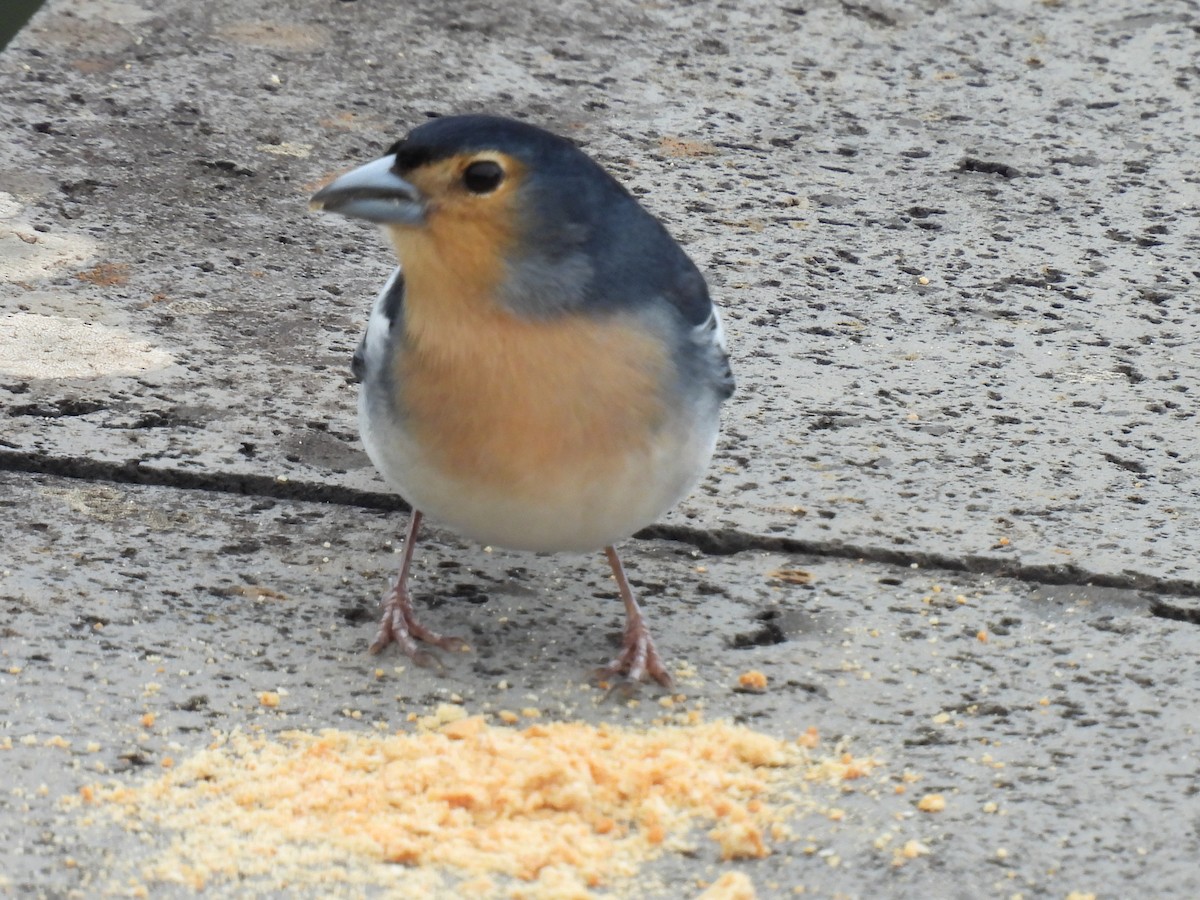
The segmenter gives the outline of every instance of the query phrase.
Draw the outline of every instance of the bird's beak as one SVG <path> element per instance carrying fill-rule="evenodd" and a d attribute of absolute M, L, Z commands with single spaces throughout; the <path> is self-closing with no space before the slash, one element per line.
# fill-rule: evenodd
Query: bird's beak
<path fill-rule="evenodd" d="M 417 188 L 394 173 L 395 155 L 389 155 L 344 174 L 314 194 L 310 200 L 310 208 L 326 211 L 383 225 L 419 225 L 424 221 L 425 205 Z"/>

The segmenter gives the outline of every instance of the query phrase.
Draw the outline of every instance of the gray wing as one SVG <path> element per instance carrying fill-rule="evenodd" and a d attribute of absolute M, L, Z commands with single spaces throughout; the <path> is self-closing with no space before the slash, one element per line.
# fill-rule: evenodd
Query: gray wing
<path fill-rule="evenodd" d="M 368 370 L 386 344 L 387 337 L 402 316 L 405 287 L 405 280 L 401 269 L 397 267 L 390 276 L 374 302 L 367 326 L 353 355 L 351 362 L 351 371 L 356 381 L 361 383 L 366 377 Z"/>
<path fill-rule="evenodd" d="M 621 205 L 625 214 L 619 217 L 621 227 L 600 228 L 602 239 L 592 241 L 591 251 L 606 261 L 599 269 L 609 274 L 609 279 L 595 287 L 601 306 L 634 307 L 665 301 L 687 333 L 678 348 L 681 362 L 689 378 L 709 384 L 719 400 L 728 399 L 734 391 L 735 380 L 730 367 L 721 319 L 711 299 L 705 279 L 692 260 L 661 223 L 638 205 L 632 197 L 627 197 Z"/>
<path fill-rule="evenodd" d="M 709 318 L 694 330 L 693 336 L 710 362 L 710 371 L 716 391 L 722 400 L 728 400 L 735 391 L 736 383 L 730 364 L 726 346 L 723 326 L 717 309 L 713 305 Z"/>

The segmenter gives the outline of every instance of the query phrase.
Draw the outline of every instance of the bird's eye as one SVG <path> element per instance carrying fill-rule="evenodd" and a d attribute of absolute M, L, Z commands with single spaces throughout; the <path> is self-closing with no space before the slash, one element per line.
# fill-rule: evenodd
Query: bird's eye
<path fill-rule="evenodd" d="M 496 189 L 504 178 L 504 170 L 498 163 L 490 160 L 475 161 L 467 166 L 463 173 L 462 180 L 468 191 L 477 194 L 486 194 Z"/>

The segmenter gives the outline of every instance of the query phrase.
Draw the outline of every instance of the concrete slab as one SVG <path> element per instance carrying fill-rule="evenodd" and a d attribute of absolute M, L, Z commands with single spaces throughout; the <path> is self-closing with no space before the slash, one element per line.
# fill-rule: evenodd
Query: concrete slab
<path fill-rule="evenodd" d="M 1192 651 L 1194 629 L 1147 613 L 1144 599 L 1126 592 L 1078 588 L 1048 590 L 1016 581 L 758 552 L 708 558 L 674 542 L 638 543 L 630 562 L 669 663 L 682 672 L 674 711 L 742 721 L 767 734 L 794 737 L 815 726 L 827 748 L 845 740 L 856 755 L 876 755 L 884 764 L 855 791 L 829 793 L 845 818 L 810 815 L 794 822 L 802 841 L 758 862 L 738 863 L 765 896 L 785 896 L 796 884 L 821 897 L 1057 896 L 1134 883 L 1153 896 L 1188 896 L 1200 886 L 1194 864 L 1200 841 L 1195 829 L 1164 824 L 1193 822 L 1197 700 L 1177 661 Z M 138 865 L 170 841 L 170 833 L 143 835 L 82 824 L 79 810 L 61 809 L 58 798 L 110 777 L 137 780 L 204 748 L 219 732 L 396 728 L 414 710 L 423 714 L 454 696 L 472 713 L 537 707 L 545 718 L 642 725 L 671 717 L 650 690 L 632 707 L 587 685 L 589 668 L 609 657 L 619 637 L 620 606 L 601 560 L 482 551 L 434 529 L 417 555 L 416 586 L 431 623 L 470 639 L 475 652 L 450 659 L 443 675 L 367 654 L 379 588 L 395 560 L 396 516 L 351 507 L 8 475 L 1 478 L 13 566 L 0 572 L 5 611 L 0 721 L 13 746 L 0 753 L 9 788 L 0 795 L 0 833 L 7 890 L 14 896 L 83 896 L 139 876 Z M 703 851 L 694 859 L 669 858 L 650 870 L 710 879 L 730 865 Z M 769 677 L 765 694 L 738 692 L 738 675 L 753 668 Z M 896 867 L 892 855 L 908 840 L 919 840 L 931 853 Z M 920 814 L 915 805 L 928 792 L 945 796 L 945 812 Z M 214 896 L 244 896 L 245 886 L 216 883 Z M 278 708 L 259 704 L 262 690 L 281 694 Z M 192 893 L 152 884 L 153 897 Z M 675 889 L 645 896 L 693 896 L 675 880 Z"/>
<path fill-rule="evenodd" d="M 198 748 L 208 727 L 361 727 L 457 695 L 479 710 L 537 696 L 549 715 L 647 722 L 653 707 L 597 707 L 580 677 L 605 655 L 617 618 L 600 562 L 488 553 L 440 533 L 419 557 L 421 581 L 440 614 L 479 645 L 442 680 L 412 668 L 379 682 L 362 650 L 403 519 L 357 443 L 347 362 L 390 259 L 372 231 L 307 213 L 305 197 L 324 177 L 370 158 L 428 112 L 490 111 L 529 117 L 576 138 L 664 218 L 705 270 L 725 311 L 739 383 L 711 478 L 650 536 L 627 551 L 671 659 L 697 667 L 688 701 L 778 734 L 814 726 L 886 758 L 886 779 L 910 768 L 950 797 L 945 814 L 917 816 L 910 795 L 850 796 L 847 823 L 807 823 L 823 855 L 745 865 L 758 885 L 805 883 L 816 896 L 1062 896 L 1132 885 L 1148 896 L 1196 895 L 1195 702 L 1179 662 L 1197 654 L 1197 515 L 1195 218 L 1200 198 L 1194 155 L 1194 31 L 1187 3 L 1055 3 L 557 4 L 329 4 L 51 0 L 0 59 L 0 355 L 0 497 L 14 526 L 0 563 L 4 623 L 1 719 L 15 746 L 0 757 L 13 788 L 0 801 L 3 890 L 21 896 L 83 895 L 143 847 L 120 833 L 98 841 L 53 804 L 102 762 L 110 769 Z M 897 869 L 874 843 L 885 827 L 934 851 Z M 731 693 L 736 674 L 754 666 L 772 678 L 766 695 Z M 277 714 L 257 707 L 255 690 L 288 691 Z M 809 586 L 767 577 L 795 567 L 814 574 Z M 143 737 L 146 710 L 163 724 Z"/>
<path fill-rule="evenodd" d="M 84 320 L 148 341 L 171 357 L 133 377 L 43 381 L 15 371 L 3 383 L 11 420 L 4 445 L 21 457 L 98 459 L 168 483 L 174 472 L 285 477 L 294 482 L 381 490 L 354 440 L 345 367 L 370 299 L 392 262 L 372 230 L 306 213 L 304 198 L 320 179 L 368 158 L 429 112 L 487 110 L 532 117 L 578 139 L 661 214 L 707 271 L 727 315 L 742 387 L 713 476 L 679 519 L 921 558 L 938 554 L 1151 584 L 1157 579 L 1197 588 L 1196 560 L 1183 537 L 1198 526 L 1183 498 L 1200 492 L 1192 453 L 1170 436 L 1192 426 L 1197 340 L 1192 304 L 1196 236 L 1182 224 L 1200 200 L 1189 153 L 1192 93 L 1185 76 L 1193 48 L 1186 4 L 1049 5 L 758 4 L 630 7 L 573 3 L 546 17 L 537 5 L 303 5 L 277 0 L 248 13 L 236 4 L 50 3 L 5 56 L 3 164 L 7 309 Z"/>

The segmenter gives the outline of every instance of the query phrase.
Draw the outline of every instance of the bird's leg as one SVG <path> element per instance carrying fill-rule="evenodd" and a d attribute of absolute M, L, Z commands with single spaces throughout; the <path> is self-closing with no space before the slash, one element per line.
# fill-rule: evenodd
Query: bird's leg
<path fill-rule="evenodd" d="M 444 636 L 421 625 L 416 619 L 407 585 L 409 572 L 422 515 L 419 510 L 413 509 L 406 536 L 400 569 L 396 581 L 383 600 L 383 612 L 378 632 L 368 651 L 374 655 L 393 642 L 416 664 L 425 667 L 439 668 L 442 664 L 435 654 L 422 648 L 418 642 L 423 642 L 448 651 L 469 650 L 465 641 L 456 637 Z"/>
<path fill-rule="evenodd" d="M 644 617 L 636 601 L 620 560 L 614 547 L 608 546 L 605 551 L 619 589 L 625 607 L 626 619 L 621 652 L 610 663 L 599 671 L 599 678 L 606 679 L 621 674 L 631 683 L 643 682 L 648 676 L 666 688 L 673 682 L 656 649 Z"/>

